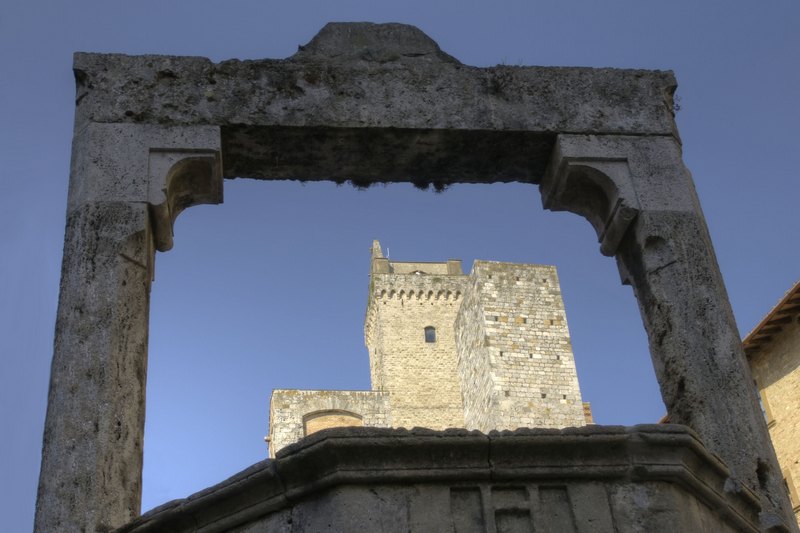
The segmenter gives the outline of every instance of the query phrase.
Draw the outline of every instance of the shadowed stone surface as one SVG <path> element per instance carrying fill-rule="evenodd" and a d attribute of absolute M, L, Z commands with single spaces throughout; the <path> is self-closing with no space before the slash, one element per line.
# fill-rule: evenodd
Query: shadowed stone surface
<path fill-rule="evenodd" d="M 367 531 L 372 532 L 528 532 L 549 531 L 565 533 L 708 531 L 722 532 L 758 531 L 758 503 L 751 491 L 729 492 L 724 488 L 729 471 L 707 451 L 691 431 L 678 425 L 632 427 L 598 426 L 560 430 L 522 430 L 484 434 L 476 431 L 452 430 L 345 428 L 324 430 L 282 450 L 274 461 L 263 461 L 224 482 L 198 494 L 159 507 L 119 529 L 118 533 L 214 531 L 263 532 Z"/>
<path fill-rule="evenodd" d="M 151 237 L 146 204 L 107 203 L 85 205 L 68 216 L 58 315 L 37 505 L 38 509 L 59 511 L 47 516 L 47 524 L 37 521 L 36 526 L 40 531 L 79 531 L 83 524 L 91 523 L 101 532 L 118 525 L 120 518 L 138 516 L 140 506 L 147 356 L 147 325 L 149 301 Z M 113 512 L 117 522 L 109 524 L 108 511 Z M 58 334 L 69 330 L 69 335 Z"/>
<path fill-rule="evenodd" d="M 77 88 L 77 122 L 117 122 L 273 126 L 496 130 L 548 133 L 567 132 L 647 134 L 668 135 L 674 133 L 672 94 L 677 84 L 671 72 L 613 69 L 497 66 L 489 69 L 466 66 L 440 51 L 435 43 L 415 28 L 399 24 L 331 23 L 303 50 L 285 60 L 229 60 L 216 64 L 205 58 L 166 56 L 129 56 L 118 54 L 75 53 Z"/>
<path fill-rule="evenodd" d="M 77 126 L 87 122 L 123 122 L 222 126 L 226 177 L 442 182 L 509 181 L 539 182 L 557 132 L 608 134 L 672 135 L 675 131 L 671 96 L 677 85 L 671 72 L 639 70 L 500 66 L 485 69 L 466 66 L 439 50 L 435 43 L 416 28 L 399 24 L 331 23 L 295 55 L 286 60 L 226 61 L 215 64 L 205 58 L 76 53 Z"/>

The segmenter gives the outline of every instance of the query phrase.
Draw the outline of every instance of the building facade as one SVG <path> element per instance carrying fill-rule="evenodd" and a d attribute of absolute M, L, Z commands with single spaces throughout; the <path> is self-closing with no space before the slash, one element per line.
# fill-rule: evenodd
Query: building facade
<path fill-rule="evenodd" d="M 795 517 L 800 525 L 800 282 L 797 282 L 743 341 L 744 346 L 766 418 L 771 438 L 790 497 Z"/>
<path fill-rule="evenodd" d="M 484 431 L 530 427 L 560 428 L 591 423 L 590 409 L 582 401 L 557 272 L 554 266 L 476 261 L 469 276 L 463 273 L 460 260 L 437 262 L 389 261 L 376 240 L 372 245 L 369 296 L 365 321 L 365 343 L 369 352 L 371 391 L 273 390 L 270 403 L 270 455 L 305 436 L 324 428 L 348 426 L 385 427 L 467 428 Z"/>

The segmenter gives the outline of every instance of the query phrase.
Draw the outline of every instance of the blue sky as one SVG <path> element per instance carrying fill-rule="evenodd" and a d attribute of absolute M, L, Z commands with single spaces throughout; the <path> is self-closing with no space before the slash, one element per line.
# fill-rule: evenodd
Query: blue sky
<path fill-rule="evenodd" d="M 637 0 L 520 2 L 194 2 L 34 1 L 5 4 L 0 12 L 0 163 L 0 420 L 5 428 L 0 443 L 1 510 L 9 531 L 28 531 L 32 522 L 60 270 L 74 96 L 70 54 L 75 51 L 200 55 L 214 59 L 287 57 L 329 21 L 411 22 L 435 39 L 446 52 L 469 65 L 551 65 L 674 69 L 681 109 L 677 116 L 687 165 L 693 173 L 741 333 L 750 330 L 799 276 L 797 189 L 800 165 L 799 105 L 800 4 L 789 0 L 764 2 L 678 1 L 667 4 Z M 191 208 L 177 220 L 174 250 L 157 256 L 152 298 L 144 498 L 145 509 L 213 484 L 266 456 L 268 397 L 272 388 L 365 389 L 370 385 L 362 329 L 367 293 L 369 247 L 378 237 L 395 260 L 463 259 L 466 269 L 477 259 L 555 264 L 559 270 L 584 398 L 592 402 L 598 423 L 654 422 L 664 411 L 650 365 L 645 335 L 631 289 L 620 285 L 614 261 L 601 256 L 591 226 L 572 214 L 543 212 L 536 188 L 519 184 L 456 186 L 439 195 L 400 184 L 360 191 L 346 186 L 234 180 L 226 183 L 224 205 Z"/>

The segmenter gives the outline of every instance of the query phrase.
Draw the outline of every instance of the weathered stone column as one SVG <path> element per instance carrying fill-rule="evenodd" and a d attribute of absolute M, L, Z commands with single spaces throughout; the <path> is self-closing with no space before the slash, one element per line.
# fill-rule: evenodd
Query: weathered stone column
<path fill-rule="evenodd" d="M 90 123 L 75 133 L 63 265 L 35 524 L 35 531 L 109 531 L 138 516 L 140 509 L 150 282 L 152 278 L 154 251 L 171 247 L 172 223 L 181 209 L 197 203 L 221 202 L 221 181 L 218 128 L 206 127 L 178 128 Z"/>
<path fill-rule="evenodd" d="M 586 217 L 597 230 L 603 254 L 617 256 L 623 283 L 633 285 L 649 340 L 651 355 L 671 423 L 685 424 L 697 432 L 708 449 L 719 455 L 734 473 L 727 490 L 735 491 L 741 482 L 760 495 L 763 510 L 761 517 L 763 529 L 788 527 L 796 530 L 790 506 L 747 363 L 707 229 L 690 175 L 682 162 L 679 142 L 670 136 L 645 137 L 560 135 L 550 166 L 541 188 L 546 209 L 573 211 Z"/>

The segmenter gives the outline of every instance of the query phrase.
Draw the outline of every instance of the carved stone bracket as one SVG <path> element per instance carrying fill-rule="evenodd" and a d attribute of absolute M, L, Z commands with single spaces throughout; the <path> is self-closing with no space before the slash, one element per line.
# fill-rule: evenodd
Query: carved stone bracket
<path fill-rule="evenodd" d="M 562 142 L 566 136 L 560 136 L 556 144 L 550 164 L 540 186 L 544 208 L 555 211 L 567 210 L 584 216 L 596 230 L 602 255 L 614 256 L 625 233 L 640 211 L 640 206 L 631 178 L 631 174 L 627 159 L 624 155 L 608 155 L 604 149 L 595 150 L 597 142 L 595 136 L 581 136 L 578 143 L 573 135 L 570 143 Z"/>
<path fill-rule="evenodd" d="M 222 167 L 220 151 L 221 142 L 219 128 L 214 126 L 177 126 L 165 127 L 153 125 L 91 123 L 76 135 L 73 150 L 74 155 L 68 208 L 70 212 L 86 204 L 101 202 L 146 203 L 150 206 L 156 250 L 163 251 L 171 250 L 174 220 L 186 208 L 196 204 L 222 203 Z"/>
<path fill-rule="evenodd" d="M 176 218 L 186 208 L 200 204 L 218 204 L 222 202 L 223 192 L 220 153 L 216 150 L 188 150 L 150 149 L 148 164 L 148 202 L 152 215 L 155 246 L 158 251 L 169 251 L 173 245 L 173 229 Z"/>

